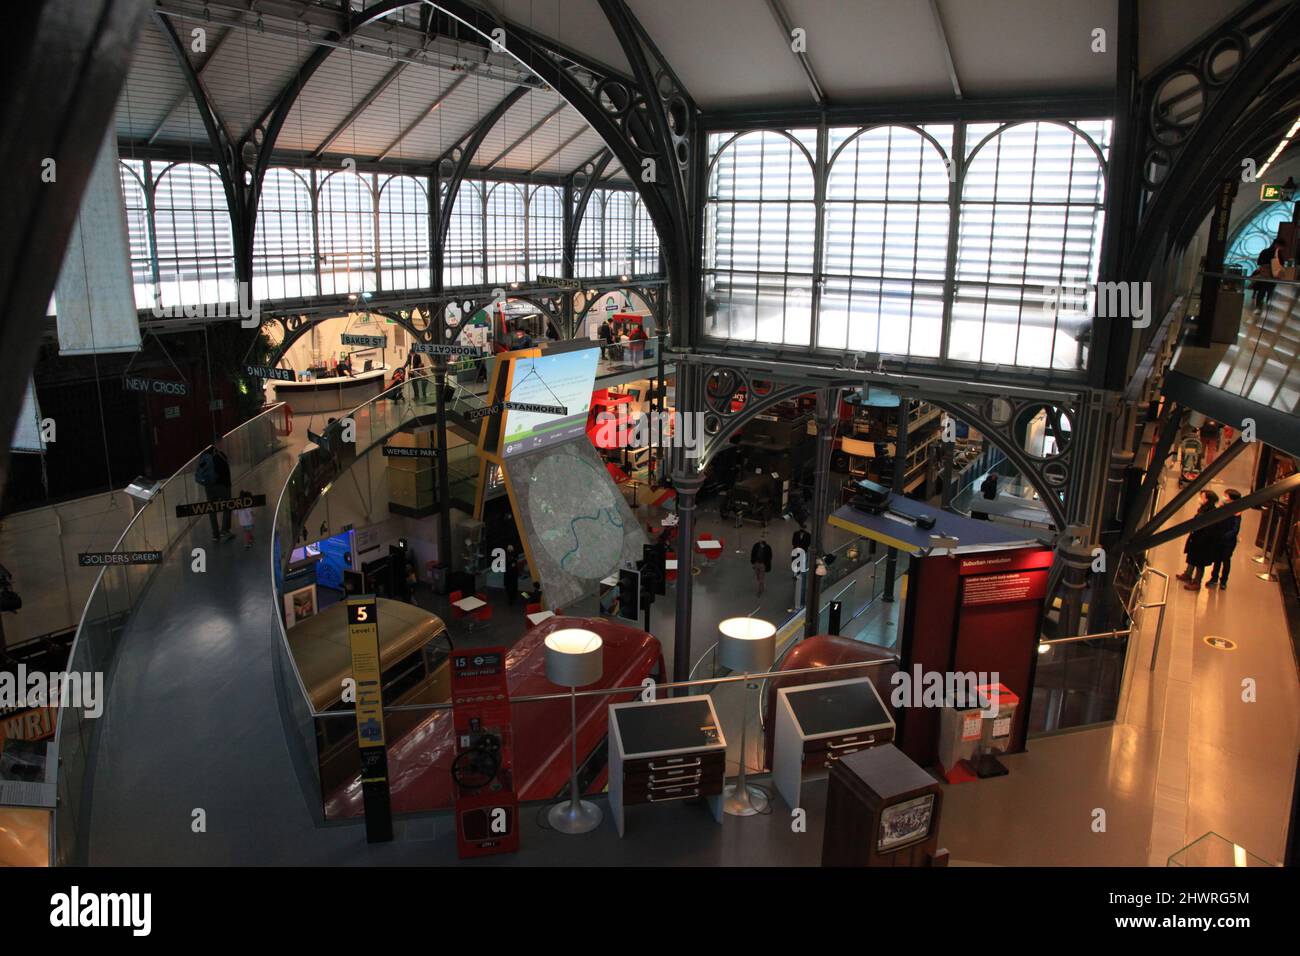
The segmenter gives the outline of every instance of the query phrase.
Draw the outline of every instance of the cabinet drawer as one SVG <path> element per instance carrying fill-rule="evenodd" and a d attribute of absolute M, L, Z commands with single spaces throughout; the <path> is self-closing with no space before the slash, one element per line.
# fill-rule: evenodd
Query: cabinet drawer
<path fill-rule="evenodd" d="M 628 759 L 623 765 L 624 776 L 647 776 L 651 774 L 664 779 L 674 776 L 688 775 L 697 771 L 706 772 L 715 766 L 721 766 L 724 759 L 724 752 L 719 749 L 665 757 Z"/>
<path fill-rule="evenodd" d="M 807 741 L 804 747 L 804 769 L 813 769 L 828 766 L 840 758 L 854 752 L 892 742 L 894 733 L 893 728 L 887 727 L 869 731 L 859 731 L 827 738 Z"/>
<path fill-rule="evenodd" d="M 670 781 L 665 781 L 652 783 L 645 776 L 631 782 L 625 778 L 623 800 L 625 805 L 648 803 L 668 802 L 704 796 L 711 796 L 722 793 L 724 779 L 720 773 L 705 773 Z"/>

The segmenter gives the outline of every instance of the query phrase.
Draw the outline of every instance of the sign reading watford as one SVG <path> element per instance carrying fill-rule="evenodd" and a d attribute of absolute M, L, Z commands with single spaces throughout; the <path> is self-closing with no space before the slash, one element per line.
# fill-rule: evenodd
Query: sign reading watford
<path fill-rule="evenodd" d="M 169 380 L 151 379 L 139 376 L 127 375 L 124 378 L 124 389 L 128 391 L 180 397 L 189 396 L 189 388 L 186 383 Z"/>
<path fill-rule="evenodd" d="M 424 458 L 433 459 L 437 457 L 437 448 L 431 448 L 396 446 L 385 444 L 382 448 L 383 457 L 408 458 Z"/>
<path fill-rule="evenodd" d="M 429 343 L 415 343 L 411 345 L 410 351 L 434 355 L 457 356 L 474 356 L 478 354 L 478 348 L 471 346 L 448 345 Z"/>
<path fill-rule="evenodd" d="M 266 495 L 248 495 L 222 499 L 217 499 L 176 505 L 175 512 L 177 517 L 192 517 L 238 510 L 251 507 L 260 507 L 266 505 Z"/>
<path fill-rule="evenodd" d="M 162 552 L 158 550 L 146 551 L 110 552 L 87 552 L 79 553 L 78 557 L 79 567 L 99 567 L 113 565 L 144 565 L 161 563 Z"/>
<path fill-rule="evenodd" d="M 581 289 L 582 285 L 579 280 L 538 275 L 535 280 L 539 285 L 548 286 L 563 289 L 576 291 Z"/>
<path fill-rule="evenodd" d="M 293 370 L 265 366 L 245 365 L 245 373 L 252 377 L 266 379 L 288 381 L 295 381 L 296 377 Z"/>
<path fill-rule="evenodd" d="M 341 341 L 343 345 L 348 345 L 375 348 L 382 348 L 386 346 L 386 336 L 382 335 L 364 335 L 345 333 L 341 335 Z"/>

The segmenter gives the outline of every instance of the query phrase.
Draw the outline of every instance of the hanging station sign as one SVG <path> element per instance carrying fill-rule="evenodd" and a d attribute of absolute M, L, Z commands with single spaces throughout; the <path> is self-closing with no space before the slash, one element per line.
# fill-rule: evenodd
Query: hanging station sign
<path fill-rule="evenodd" d="M 231 511 L 241 510 L 245 508 L 266 506 L 266 495 L 248 495 L 183 504 L 178 504 L 175 508 L 176 517 L 194 517 Z"/>
<path fill-rule="evenodd" d="M 185 397 L 189 395 L 189 387 L 187 383 L 170 380 L 151 379 L 141 376 L 125 375 L 123 381 L 124 389 L 128 391 L 171 396 L 176 397 Z"/>
<path fill-rule="evenodd" d="M 405 458 L 420 458 L 433 459 L 437 458 L 438 449 L 421 447 L 397 446 L 386 444 L 382 446 L 382 453 L 384 457 Z"/>
<path fill-rule="evenodd" d="M 473 346 L 450 345 L 427 343 L 415 343 L 411 345 L 410 351 L 433 355 L 450 356 L 474 356 L 478 355 L 478 349 Z"/>
<path fill-rule="evenodd" d="M 251 377 L 274 380 L 287 381 L 296 381 L 296 376 L 293 370 L 266 366 L 246 365 L 245 372 Z"/>
<path fill-rule="evenodd" d="M 78 554 L 78 563 L 80 567 L 97 567 L 123 565 L 145 565 L 160 564 L 162 559 L 162 552 L 158 550 L 144 550 L 142 551 L 104 552 L 83 552 Z"/>
<path fill-rule="evenodd" d="M 576 291 L 580 290 L 582 286 L 581 282 L 575 279 L 570 279 L 538 275 L 535 281 L 540 285 L 553 287 L 567 290 Z"/>
<path fill-rule="evenodd" d="M 359 346 L 369 348 L 382 348 L 386 347 L 387 340 L 385 335 L 363 335 L 344 333 L 341 336 L 341 341 L 343 345 Z"/>

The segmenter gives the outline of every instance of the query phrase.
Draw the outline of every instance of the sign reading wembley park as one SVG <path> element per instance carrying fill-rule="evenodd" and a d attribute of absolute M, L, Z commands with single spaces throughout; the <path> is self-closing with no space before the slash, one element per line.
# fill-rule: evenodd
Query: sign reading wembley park
<path fill-rule="evenodd" d="M 246 508 L 264 506 L 266 502 L 266 495 L 247 495 L 223 499 L 217 499 L 176 505 L 175 512 L 177 517 L 192 517 L 238 510 Z"/>
<path fill-rule="evenodd" d="M 382 448 L 383 457 L 410 458 L 424 458 L 433 459 L 437 457 L 437 448 L 431 448 L 400 446 L 396 446 L 385 444 Z"/>
<path fill-rule="evenodd" d="M 386 336 L 382 335 L 361 335 L 357 334 L 343 333 L 341 336 L 341 341 L 343 345 L 348 345 L 372 348 L 384 348 L 386 345 Z"/>
<path fill-rule="evenodd" d="M 448 345 L 428 343 L 416 343 L 411 346 L 411 351 L 434 355 L 468 355 L 472 356 L 478 354 L 478 348 L 471 346 Z"/>
<path fill-rule="evenodd" d="M 296 381 L 296 376 L 293 370 L 265 366 L 247 365 L 244 370 L 251 377 L 287 381 Z"/>

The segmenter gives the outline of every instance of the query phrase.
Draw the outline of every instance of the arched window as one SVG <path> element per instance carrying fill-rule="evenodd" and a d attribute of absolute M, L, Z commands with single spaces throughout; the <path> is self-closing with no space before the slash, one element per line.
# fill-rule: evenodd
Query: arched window
<path fill-rule="evenodd" d="M 594 189 L 591 194 L 577 227 L 574 268 L 575 276 L 586 279 L 604 275 L 604 206 L 608 190 Z"/>
<path fill-rule="evenodd" d="M 963 184 L 949 358 L 1009 365 L 1073 369 L 1082 367 L 1082 341 L 1090 326 L 1091 304 L 1098 273 L 1110 120 L 1067 125 L 1058 123 L 972 124 L 967 127 L 968 162 Z"/>
<path fill-rule="evenodd" d="M 816 227 L 815 191 L 811 156 L 815 153 L 816 131 L 797 130 L 787 133 L 770 131 L 752 132 L 733 137 L 716 134 L 710 140 L 711 166 L 706 203 L 705 236 L 705 334 L 736 340 L 803 345 L 811 344 L 811 300 Z"/>
<path fill-rule="evenodd" d="M 613 276 L 632 272 L 632 244 L 634 227 L 633 196 L 627 191 L 609 191 L 604 208 L 604 274 Z"/>
<path fill-rule="evenodd" d="M 531 190 L 528 205 L 528 254 L 530 273 L 529 278 L 535 280 L 538 275 L 551 276 L 561 276 L 563 267 L 563 193 L 559 188 L 552 186 L 538 186 Z"/>
<path fill-rule="evenodd" d="M 447 240 L 444 250 L 444 284 L 448 287 L 485 284 L 483 252 L 484 217 L 482 188 L 478 182 L 462 181 L 456 194 L 451 213 Z"/>
<path fill-rule="evenodd" d="M 320 186 L 318 203 L 320 271 L 320 292 L 324 295 L 373 291 L 377 288 L 376 267 L 375 204 L 372 174 L 363 176 L 352 172 L 334 172 L 325 177 Z"/>
<path fill-rule="evenodd" d="M 141 160 L 122 160 L 119 167 L 120 180 L 127 222 L 134 295 L 137 308 L 151 308 L 154 304 L 154 285 L 148 223 L 148 209 L 144 184 L 145 167 Z"/>
<path fill-rule="evenodd" d="M 379 194 L 379 235 L 380 289 L 387 290 L 425 288 L 430 287 L 430 242 L 428 197 L 424 181 L 413 176 L 395 175 L 383 178 Z"/>
<path fill-rule="evenodd" d="M 952 127 L 920 130 L 901 126 L 884 126 L 864 131 L 834 130 L 825 206 L 823 273 L 825 279 L 820 300 L 817 346 L 827 348 L 937 357 L 941 350 L 944 290 L 949 224 L 949 180 L 946 153 L 951 143 Z"/>
<path fill-rule="evenodd" d="M 485 237 L 486 245 L 487 279 L 488 284 L 522 281 L 527 279 L 525 267 L 527 221 L 523 194 L 520 187 L 511 183 L 494 183 L 488 189 L 486 205 Z"/>
<path fill-rule="evenodd" d="M 1230 243 L 1225 259 L 1225 268 L 1238 267 L 1247 277 L 1255 271 L 1259 254 L 1272 243 L 1277 236 L 1280 223 L 1291 221 L 1294 214 L 1295 202 L 1278 201 L 1264 204 L 1238 228 Z"/>
<path fill-rule="evenodd" d="M 291 169 L 273 168 L 266 173 L 258 206 L 258 215 L 254 240 L 253 277 L 254 298 L 271 300 L 311 296 L 317 294 L 317 284 L 310 186 L 302 174 Z"/>
<path fill-rule="evenodd" d="M 660 270 L 659 253 L 660 247 L 658 233 L 643 201 L 637 196 L 634 203 L 634 235 L 633 239 L 634 257 L 634 270 L 638 275 L 658 274 Z"/>
<path fill-rule="evenodd" d="M 217 173 L 209 166 L 191 163 L 179 163 L 162 169 L 155 185 L 155 231 L 160 285 L 159 296 L 163 306 L 237 301 L 235 279 L 233 230 L 222 183 Z"/>

